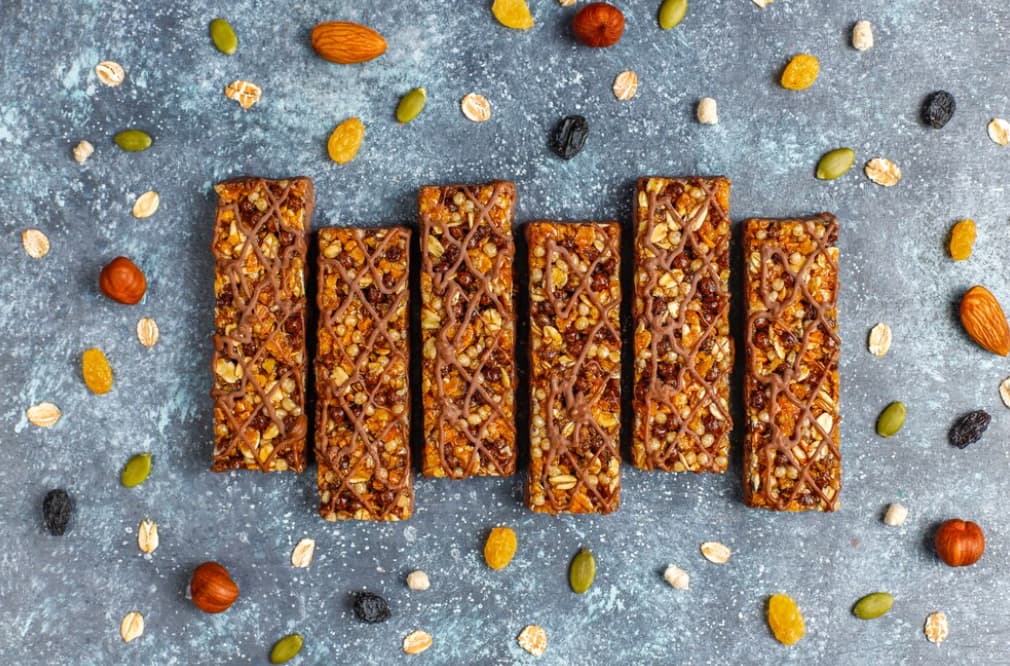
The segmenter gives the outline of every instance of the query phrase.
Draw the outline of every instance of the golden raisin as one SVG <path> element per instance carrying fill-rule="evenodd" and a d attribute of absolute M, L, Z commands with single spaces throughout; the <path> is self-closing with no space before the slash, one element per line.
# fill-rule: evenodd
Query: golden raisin
<path fill-rule="evenodd" d="M 504 26 L 512 29 L 521 30 L 526 30 L 534 27 L 534 20 L 527 4 L 526 0 L 494 0 L 492 7 L 492 12 L 496 19 Z"/>
<path fill-rule="evenodd" d="M 339 164 L 345 164 L 353 159 L 361 146 L 365 132 L 365 126 L 359 118 L 353 117 L 342 122 L 335 128 L 328 141 L 327 149 L 330 159 Z"/>
<path fill-rule="evenodd" d="M 104 353 L 99 348 L 91 348 L 84 351 L 82 355 L 82 373 L 86 385 L 94 394 L 105 394 L 111 390 L 113 383 L 113 375 L 112 370 Z"/>
<path fill-rule="evenodd" d="M 515 532 L 509 527 L 496 527 L 491 530 L 484 547 L 484 555 L 487 565 L 491 568 L 497 570 L 503 569 L 509 564 L 517 549 L 517 538 Z"/>
<path fill-rule="evenodd" d="M 809 54 L 799 54 L 794 56 L 782 72 L 781 84 L 784 88 L 792 90 L 802 90 L 812 85 L 815 81 L 819 73 L 820 65 L 817 57 Z"/>
<path fill-rule="evenodd" d="M 786 594 L 777 594 L 770 597 L 768 605 L 768 624 L 775 638 L 780 642 L 786 645 L 793 645 L 803 638 L 805 631 L 805 625 L 803 617 L 795 601 Z"/>
<path fill-rule="evenodd" d="M 957 261 L 962 261 L 968 259 L 972 253 L 973 244 L 976 239 L 976 227 L 973 219 L 965 219 L 956 223 L 952 229 L 950 237 L 949 247 L 949 251 L 952 258 Z"/>

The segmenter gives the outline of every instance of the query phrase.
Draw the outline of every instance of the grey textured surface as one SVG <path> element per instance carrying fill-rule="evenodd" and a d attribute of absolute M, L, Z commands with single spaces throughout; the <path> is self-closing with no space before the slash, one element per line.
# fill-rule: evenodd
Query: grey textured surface
<path fill-rule="evenodd" d="M 300 663 L 812 663 L 829 664 L 1010 663 L 1006 489 L 1010 419 L 996 392 L 1009 363 L 974 346 L 961 331 L 954 308 L 964 288 L 981 281 L 1008 304 L 1008 151 L 988 141 L 984 127 L 992 116 L 1009 116 L 1010 5 L 999 0 L 779 0 L 763 11 L 747 0 L 695 0 L 683 25 L 665 34 L 654 25 L 658 0 L 626 0 L 627 32 L 618 47 L 596 52 L 574 44 L 567 25 L 573 10 L 536 0 L 534 30 L 514 33 L 493 22 L 486 2 L 180 2 L 4 0 L 0 6 L 0 340 L 0 544 L 0 641 L 4 663 L 91 664 L 263 663 L 274 640 L 291 631 L 307 636 Z M 317 517 L 313 474 L 210 473 L 211 183 L 245 173 L 269 176 L 308 175 L 317 182 L 317 225 L 413 222 L 416 186 L 429 182 L 510 178 L 520 187 L 519 218 L 629 218 L 633 179 L 642 174 L 722 173 L 733 179 L 733 217 L 835 211 L 842 220 L 843 449 L 845 469 L 841 511 L 834 515 L 777 515 L 745 509 L 740 502 L 739 451 L 727 476 L 674 476 L 625 470 L 622 510 L 607 518 L 533 516 L 521 504 L 521 480 L 417 481 L 417 515 L 405 524 L 327 524 Z M 306 35 L 316 21 L 337 18 L 365 22 L 386 35 L 390 50 L 373 64 L 341 68 L 313 56 Z M 935 523 L 955 515 L 981 522 L 990 540 L 986 556 L 970 570 L 946 569 L 928 545 Z M 202 615 L 185 597 L 190 570 L 206 558 L 225 562 L 243 590 L 238 604 L 221 616 Z M 150 277 L 148 298 L 135 308 L 109 303 L 94 286 L 101 264 L 120 253 L 132 256 Z M 808 636 L 791 649 L 774 642 L 764 622 L 765 599 L 779 590 L 796 597 L 807 618 Z M 586 150 L 567 164 L 549 154 L 545 136 L 561 114 L 586 114 L 593 128 Z M 325 159 L 325 139 L 338 121 L 354 114 L 369 127 L 356 161 L 340 168 Z M 41 528 L 40 499 L 56 485 L 70 489 L 79 510 L 66 537 L 51 537 Z M 955 415 L 982 406 L 995 416 L 985 440 L 962 452 L 949 446 L 944 435 Z M 506 571 L 489 572 L 479 555 L 484 535 L 496 523 L 517 529 L 520 551 Z M 109 395 L 91 396 L 80 379 L 79 353 L 94 344 L 108 352 L 117 382 Z M 815 52 L 824 64 L 819 82 L 803 93 L 784 91 L 775 81 L 790 53 Z M 383 626 L 363 626 L 349 611 L 349 592 L 363 587 L 388 596 L 396 614 Z M 942 246 L 949 225 L 968 215 L 980 225 L 977 251 L 966 264 L 949 261 Z M 937 87 L 954 92 L 959 112 L 945 129 L 933 132 L 917 120 L 921 99 Z M 594 549 L 600 566 L 595 586 L 581 598 L 566 588 L 566 565 L 582 544 Z M 836 183 L 817 182 L 812 173 L 820 154 L 842 144 L 857 149 L 857 168 Z M 870 624 L 848 613 L 857 597 L 878 589 L 895 593 L 895 610 Z M 858 166 L 878 154 L 894 159 L 906 174 L 897 188 L 883 189 L 866 180 Z M 156 456 L 152 479 L 132 491 L 118 485 L 118 471 L 129 456 L 145 449 Z M 421 118 L 402 128 L 392 118 L 397 97 L 415 85 L 427 86 L 430 102 Z M 908 424 L 892 441 L 872 434 L 877 411 L 896 398 L 909 404 Z M 230 59 L 212 50 L 206 23 L 224 11 L 242 42 Z M 222 96 L 223 86 L 237 77 L 260 83 L 264 100 L 247 112 Z M 514 638 L 526 623 L 540 623 L 549 633 L 549 652 L 537 662 L 519 649 Z M 147 128 L 156 138 L 148 153 L 123 154 L 110 138 L 126 125 Z M 457 101 L 471 90 L 485 94 L 494 108 L 491 122 L 476 126 L 462 118 Z M 894 350 L 881 360 L 865 352 L 866 331 L 880 319 L 894 327 Z M 23 410 L 44 399 L 59 404 L 65 416 L 51 431 L 30 426 Z M 951 639 L 938 649 L 921 635 L 924 618 L 940 608 L 951 618 Z M 53 240 L 50 256 L 32 261 L 20 248 L 20 230 L 41 227 Z M 160 523 L 162 546 L 147 558 L 136 549 L 136 526 L 146 515 Z M 612 77 L 629 67 L 641 76 L 640 94 L 627 104 L 612 98 Z M 402 656 L 399 641 L 415 627 L 434 633 L 435 646 L 421 658 Z M 874 22 L 877 47 L 863 54 L 848 46 L 849 28 L 860 17 Z M 123 63 L 128 80 L 117 90 L 100 86 L 92 69 L 103 58 Z M 147 634 L 127 646 L 118 637 L 119 620 L 134 608 L 147 617 Z M 318 540 L 316 560 L 308 571 L 290 568 L 290 548 L 305 535 Z M 719 99 L 721 124 L 705 128 L 693 122 L 693 103 L 706 94 Z M 161 192 L 161 209 L 147 221 L 129 216 L 133 198 L 150 188 Z M 697 551 L 705 540 L 721 540 L 735 551 L 728 566 L 709 565 Z M 141 316 L 156 317 L 163 339 L 149 352 L 133 336 Z M 672 561 L 691 572 L 691 591 L 672 591 L 659 574 Z M 889 529 L 880 520 L 885 505 L 897 499 L 911 508 L 905 527 Z M 415 567 L 430 572 L 432 590 L 411 593 L 402 580 Z M 83 167 L 72 161 L 69 148 L 86 137 L 98 150 Z"/>

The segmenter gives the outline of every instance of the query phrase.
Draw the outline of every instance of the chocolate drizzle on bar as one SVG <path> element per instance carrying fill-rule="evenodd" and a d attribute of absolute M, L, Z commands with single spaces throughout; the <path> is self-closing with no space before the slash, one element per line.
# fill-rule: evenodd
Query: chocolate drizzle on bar
<path fill-rule="evenodd" d="M 408 348 L 407 327 L 409 228 L 379 229 L 322 228 L 319 233 L 318 351 L 315 366 L 317 391 L 316 452 L 321 515 L 328 520 L 344 519 L 395 520 L 410 518 L 414 501 L 410 464 L 409 437 Z"/>
<path fill-rule="evenodd" d="M 632 454 L 636 467 L 669 471 L 724 472 L 728 465 L 729 436 L 732 426 L 728 403 L 734 353 L 729 331 L 729 181 L 723 178 L 643 178 L 638 181 L 636 201 L 635 362 L 634 409 L 636 420 Z"/>
<path fill-rule="evenodd" d="M 836 245 L 839 224 L 833 215 L 825 213 L 808 219 L 782 220 L 753 219 L 745 222 L 744 252 L 746 264 L 745 291 L 748 300 L 745 335 L 747 370 L 745 393 L 748 432 L 745 443 L 745 500 L 750 506 L 789 511 L 838 509 L 841 482 L 841 456 L 839 448 L 838 364 L 841 344 L 837 332 L 838 251 Z"/>
<path fill-rule="evenodd" d="M 462 478 L 475 475 L 511 475 L 516 465 L 514 410 L 515 369 L 514 360 L 515 321 L 512 274 L 515 248 L 512 233 L 515 186 L 507 181 L 483 185 L 456 185 L 422 188 L 419 197 L 421 232 L 422 358 L 422 389 L 425 437 L 423 471 L 428 476 Z"/>
<path fill-rule="evenodd" d="M 305 340 L 305 286 L 306 234 L 309 229 L 313 205 L 313 187 L 310 179 L 271 180 L 247 178 L 223 182 L 214 187 L 219 196 L 212 245 L 215 262 L 215 326 L 213 363 L 214 383 L 211 394 L 215 401 L 215 442 L 212 470 L 217 471 L 244 468 L 267 471 L 304 470 L 307 423 L 304 387 L 306 375 Z"/>
<path fill-rule="evenodd" d="M 563 224 L 540 222 L 527 225 L 530 278 L 531 456 L 527 501 L 532 510 L 551 513 L 611 513 L 619 506 L 620 356 L 620 233 L 618 224 Z"/>

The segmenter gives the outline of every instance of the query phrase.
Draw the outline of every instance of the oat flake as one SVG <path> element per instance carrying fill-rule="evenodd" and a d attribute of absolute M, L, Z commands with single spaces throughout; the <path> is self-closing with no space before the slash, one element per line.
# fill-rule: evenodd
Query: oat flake
<path fill-rule="evenodd" d="M 138 611 L 131 611 L 123 617 L 120 627 L 120 634 L 124 642 L 128 643 L 142 636 L 144 632 L 145 625 L 143 616 Z"/>
<path fill-rule="evenodd" d="M 293 567 L 300 568 L 305 568 L 309 567 L 313 559 L 315 546 L 315 541 L 310 538 L 304 538 L 294 547 L 291 557 L 291 563 Z"/>
<path fill-rule="evenodd" d="M 942 612 L 935 612 L 927 617 L 924 627 L 924 633 L 929 641 L 938 645 L 947 639 L 949 632 L 948 620 L 946 614 Z"/>
<path fill-rule="evenodd" d="M 39 427 L 49 428 L 56 424 L 61 416 L 61 411 L 55 404 L 48 402 L 43 402 L 29 408 L 25 413 L 30 423 Z"/>
<path fill-rule="evenodd" d="M 563 7 L 570 7 L 575 5 L 577 1 L 578 0 L 559 0 L 559 4 Z"/>
<path fill-rule="evenodd" d="M 48 238 L 45 233 L 40 230 L 32 228 L 33 229 L 27 229 L 22 232 L 22 244 L 27 254 L 31 257 L 37 259 L 44 257 L 50 251 L 50 243 Z"/>
<path fill-rule="evenodd" d="M 415 630 L 406 636 L 403 640 L 402 649 L 407 654 L 418 654 L 424 652 L 432 646 L 433 642 L 432 635 L 422 630 Z"/>
<path fill-rule="evenodd" d="M 157 211 L 160 204 L 160 196 L 154 190 L 146 192 L 138 197 L 132 208 L 132 215 L 138 219 L 142 219 L 150 217 Z"/>
<path fill-rule="evenodd" d="M 535 625 L 528 625 L 522 630 L 517 639 L 519 645 L 529 653 L 537 657 L 541 657 L 547 649 L 547 635 L 545 631 L 542 627 Z"/>
<path fill-rule="evenodd" d="M 1010 376 L 1000 384 L 999 389 L 1000 396 L 1004 404 L 1010 409 Z"/>
<path fill-rule="evenodd" d="M 262 89 L 257 85 L 251 82 L 243 80 L 235 80 L 228 85 L 225 90 L 225 96 L 238 102 L 243 109 L 249 109 L 261 99 L 262 93 Z"/>
<path fill-rule="evenodd" d="M 762 9 L 766 7 L 774 1 L 772 0 L 753 0 L 753 3 L 757 6 Z"/>
<path fill-rule="evenodd" d="M 112 61 L 103 61 L 96 65 L 95 70 L 97 77 L 102 84 L 109 87 L 117 87 L 122 84 L 125 79 L 125 72 L 122 66 L 116 62 Z"/>
<path fill-rule="evenodd" d="M 636 73 L 631 70 L 626 70 L 617 75 L 613 84 L 613 92 L 616 98 L 621 101 L 629 101 L 636 95 L 639 81 Z"/>
<path fill-rule="evenodd" d="M 138 526 L 138 546 L 141 551 L 146 554 L 153 553 L 158 547 L 160 543 L 157 523 L 152 520 L 144 518 Z"/>
<path fill-rule="evenodd" d="M 470 93 L 461 99 L 461 108 L 462 112 L 466 118 L 474 122 L 485 122 L 491 117 L 491 108 L 487 98 L 475 93 Z"/>
<path fill-rule="evenodd" d="M 988 125 L 988 134 L 991 140 L 1001 146 L 1007 146 L 1010 142 L 1010 122 L 1002 118 L 993 118 Z"/>
<path fill-rule="evenodd" d="M 889 160 L 877 157 L 871 160 L 866 164 L 864 170 L 867 177 L 876 184 L 886 187 L 890 187 L 895 185 L 901 180 L 902 174 L 900 168 L 895 164 Z"/>
<path fill-rule="evenodd" d="M 868 341 L 868 350 L 875 356 L 882 357 L 889 351 L 892 340 L 892 332 L 889 326 L 885 323 L 879 323 L 870 330 Z"/>
<path fill-rule="evenodd" d="M 724 564 L 729 561 L 731 554 L 731 550 L 723 544 L 718 542 L 706 542 L 701 545 L 700 549 L 703 556 L 710 562 L 718 564 Z"/>
<path fill-rule="evenodd" d="M 141 318 L 137 323 L 136 332 L 138 339 L 144 347 L 151 348 L 156 344 L 159 338 L 159 330 L 156 321 L 151 318 Z"/>

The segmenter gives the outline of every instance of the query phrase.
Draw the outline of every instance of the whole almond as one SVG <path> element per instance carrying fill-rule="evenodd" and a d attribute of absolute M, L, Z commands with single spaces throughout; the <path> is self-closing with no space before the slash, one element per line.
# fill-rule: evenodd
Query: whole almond
<path fill-rule="evenodd" d="M 995 296 L 984 287 L 977 285 L 967 291 L 961 301 L 960 310 L 961 321 L 967 333 L 983 348 L 996 354 L 1003 356 L 1010 354 L 1010 329 L 1003 311 Z"/>
<path fill-rule="evenodd" d="M 335 21 L 321 23 L 315 26 L 311 33 L 311 45 L 318 55 L 328 61 L 343 64 L 351 64 L 369 61 L 383 54 L 387 47 L 386 42 L 380 34 L 368 27 L 356 23 Z"/>

